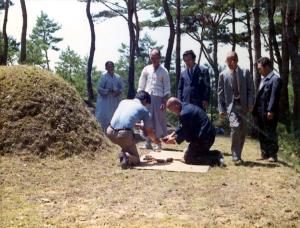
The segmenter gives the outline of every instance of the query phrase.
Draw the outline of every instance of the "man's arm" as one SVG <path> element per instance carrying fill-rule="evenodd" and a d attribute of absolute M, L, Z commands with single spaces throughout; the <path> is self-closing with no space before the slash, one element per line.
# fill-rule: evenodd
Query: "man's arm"
<path fill-rule="evenodd" d="M 221 117 L 224 117 L 226 114 L 225 100 L 224 87 L 224 76 L 222 73 L 219 75 L 218 88 L 218 106 L 219 112 Z"/>
<path fill-rule="evenodd" d="M 267 110 L 268 113 L 267 114 L 268 119 L 273 119 L 274 111 L 275 113 L 275 108 L 277 105 L 279 101 L 280 94 L 282 82 L 280 78 L 279 77 L 274 79 L 273 78 L 273 82 L 271 94 L 269 104 Z"/>
<path fill-rule="evenodd" d="M 147 81 L 147 73 L 146 66 L 142 71 L 141 75 L 139 79 L 138 87 L 137 91 L 145 90 Z"/>
<path fill-rule="evenodd" d="M 155 144 L 160 144 L 161 142 L 159 138 L 157 138 L 152 128 L 144 128 L 143 130 L 146 136 L 150 138 Z"/>
<path fill-rule="evenodd" d="M 102 96 L 106 96 L 109 92 L 109 91 L 110 90 L 105 88 L 106 82 L 106 80 L 105 75 L 102 75 L 99 82 L 97 89 L 98 93 Z"/>

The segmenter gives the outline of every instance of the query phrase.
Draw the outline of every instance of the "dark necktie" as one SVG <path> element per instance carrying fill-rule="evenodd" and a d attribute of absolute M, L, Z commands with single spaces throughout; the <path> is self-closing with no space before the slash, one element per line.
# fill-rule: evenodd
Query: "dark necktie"
<path fill-rule="evenodd" d="M 239 91 L 237 78 L 238 76 L 236 71 L 233 71 L 232 78 L 233 76 L 232 80 L 232 83 L 234 95 L 235 98 L 238 98 L 239 96 Z"/>
<path fill-rule="evenodd" d="M 193 69 L 191 68 L 188 69 L 188 74 L 191 79 L 192 79 Z"/>

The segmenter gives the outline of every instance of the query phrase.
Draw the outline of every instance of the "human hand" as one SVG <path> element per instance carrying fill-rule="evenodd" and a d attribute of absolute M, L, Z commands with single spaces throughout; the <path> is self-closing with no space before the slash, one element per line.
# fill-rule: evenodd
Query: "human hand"
<path fill-rule="evenodd" d="M 249 105 L 248 110 L 250 112 L 254 111 L 253 110 L 253 105 Z"/>
<path fill-rule="evenodd" d="M 226 117 L 227 113 L 225 112 L 220 112 L 219 114 L 220 118 L 222 118 Z"/>
<path fill-rule="evenodd" d="M 114 91 L 113 90 L 112 95 L 115 97 L 119 96 L 120 92 L 116 91 Z"/>
<path fill-rule="evenodd" d="M 139 130 L 142 129 L 143 129 L 143 124 L 141 123 L 136 123 L 135 126 L 135 128 Z"/>
<path fill-rule="evenodd" d="M 267 118 L 268 120 L 272 120 L 274 116 L 274 113 L 270 112 L 267 113 Z"/>
<path fill-rule="evenodd" d="M 176 143 L 175 138 L 176 137 L 172 137 L 169 135 L 167 136 L 165 136 L 165 137 L 161 139 L 165 144 L 175 144 Z"/>
<path fill-rule="evenodd" d="M 164 111 L 166 109 L 166 105 L 164 103 L 160 105 L 160 110 Z"/>
<path fill-rule="evenodd" d="M 209 105 L 208 101 L 202 101 L 202 105 L 205 110 L 207 110 Z"/>
<path fill-rule="evenodd" d="M 156 138 L 152 141 L 156 144 L 161 144 L 161 140 L 159 138 L 155 137 Z"/>

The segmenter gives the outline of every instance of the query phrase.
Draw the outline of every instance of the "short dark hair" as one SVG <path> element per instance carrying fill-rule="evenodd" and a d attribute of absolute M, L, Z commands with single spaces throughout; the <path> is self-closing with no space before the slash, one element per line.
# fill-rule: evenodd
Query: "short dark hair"
<path fill-rule="evenodd" d="M 114 63 L 112 61 L 108 61 L 105 63 L 105 67 L 106 69 L 108 65 L 111 64 L 114 66 Z"/>
<path fill-rule="evenodd" d="M 188 50 L 183 53 L 183 58 L 189 55 L 191 56 L 194 61 L 196 58 L 196 56 L 194 52 L 192 51 L 194 50 Z"/>
<path fill-rule="evenodd" d="M 149 93 L 143 90 L 139 91 L 138 91 L 135 96 L 135 98 L 139 99 L 141 102 L 146 101 L 146 103 L 151 104 L 151 97 Z"/>
<path fill-rule="evenodd" d="M 273 69 L 273 65 L 271 61 L 268 57 L 262 57 L 257 60 L 257 65 L 259 63 L 264 67 L 268 66 L 272 69 Z"/>

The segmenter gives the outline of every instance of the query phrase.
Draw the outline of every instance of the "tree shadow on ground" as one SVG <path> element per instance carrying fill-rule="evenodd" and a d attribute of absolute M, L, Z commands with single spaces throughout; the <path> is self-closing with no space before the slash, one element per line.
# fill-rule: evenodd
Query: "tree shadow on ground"
<path fill-rule="evenodd" d="M 243 164 L 243 166 L 250 167 L 262 167 L 271 168 L 280 167 L 280 165 L 276 163 L 263 163 L 251 161 L 245 161 Z"/>
<path fill-rule="evenodd" d="M 161 150 L 168 151 L 179 152 L 183 152 L 183 150 L 172 148 L 164 148 Z"/>
<path fill-rule="evenodd" d="M 232 154 L 230 153 L 222 152 L 222 155 L 225 156 L 232 156 Z"/>

